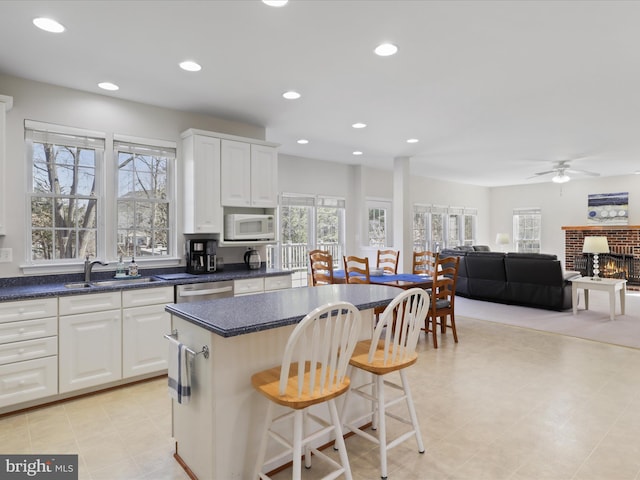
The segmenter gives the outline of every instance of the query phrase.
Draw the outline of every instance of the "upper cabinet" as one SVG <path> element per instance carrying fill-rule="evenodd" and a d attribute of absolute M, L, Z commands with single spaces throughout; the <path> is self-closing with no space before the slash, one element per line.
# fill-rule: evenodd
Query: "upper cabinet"
<path fill-rule="evenodd" d="M 238 206 L 243 213 L 252 213 L 246 209 L 261 209 L 260 213 L 264 213 L 264 209 L 275 209 L 277 205 L 277 169 L 278 165 L 277 144 L 248 138 L 194 129 L 190 129 L 182 133 L 182 146 L 184 217 L 184 233 L 191 234 L 205 233 L 223 234 L 223 218 L 224 206 L 237 213 Z"/>
<path fill-rule="evenodd" d="M 277 152 L 275 146 L 222 139 L 221 144 L 221 202 L 223 206 L 241 207 L 275 208 L 277 204 Z"/>
<path fill-rule="evenodd" d="M 13 104 L 13 97 L 2 95 L 0 95 L 0 235 L 5 235 L 6 231 L 5 218 L 5 200 L 4 196 L 6 191 L 4 183 L 6 177 L 5 173 L 6 143 L 6 112 L 12 108 Z"/>
<path fill-rule="evenodd" d="M 196 134 L 191 131 L 183 133 L 183 143 L 184 207 L 184 233 L 220 233 L 222 229 L 222 212 L 220 200 L 220 138 Z"/>

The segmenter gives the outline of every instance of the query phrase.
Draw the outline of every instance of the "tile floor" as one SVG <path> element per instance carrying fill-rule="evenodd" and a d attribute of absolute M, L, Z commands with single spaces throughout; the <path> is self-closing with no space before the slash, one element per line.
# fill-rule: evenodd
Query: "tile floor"
<path fill-rule="evenodd" d="M 420 360 L 409 370 L 427 452 L 420 456 L 412 440 L 401 445 L 389 453 L 389 479 L 489 480 L 640 480 L 640 350 L 616 346 L 482 321 L 458 318 L 460 344 L 454 345 L 450 332 L 435 351 L 427 341 L 420 342 Z M 79 453 L 80 478 L 94 480 L 187 479 L 172 457 L 173 442 L 170 436 L 170 403 L 162 379 L 23 413 L 0 418 L 0 449 L 5 453 Z M 347 439 L 354 480 L 379 479 L 376 447 L 357 437 Z M 323 465 L 317 462 L 312 469 L 302 473 L 305 479 L 320 478 Z M 276 479 L 290 478 L 290 470 L 276 474 Z"/>

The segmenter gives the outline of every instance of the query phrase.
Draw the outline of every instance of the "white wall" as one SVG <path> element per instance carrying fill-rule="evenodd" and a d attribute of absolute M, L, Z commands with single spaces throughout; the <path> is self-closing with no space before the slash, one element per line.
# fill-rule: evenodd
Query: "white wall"
<path fill-rule="evenodd" d="M 491 198 L 490 205 L 491 214 L 490 231 L 495 242 L 495 234 L 499 232 L 512 232 L 512 223 L 513 209 L 520 207 L 538 207 L 542 209 L 542 235 L 541 248 L 542 252 L 556 254 L 564 262 L 565 247 L 563 226 L 587 225 L 587 202 L 589 194 L 624 192 L 629 192 L 629 225 L 636 225 L 640 224 L 640 177 L 633 175 L 626 176 L 580 179 L 574 178 L 566 184 L 556 184 L 549 182 L 508 187 L 492 188 L 490 194 Z"/>

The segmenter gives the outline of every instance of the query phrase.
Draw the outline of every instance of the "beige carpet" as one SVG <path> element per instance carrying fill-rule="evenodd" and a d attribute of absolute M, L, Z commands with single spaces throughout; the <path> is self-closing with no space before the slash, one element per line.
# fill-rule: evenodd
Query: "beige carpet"
<path fill-rule="evenodd" d="M 574 316 L 571 310 L 561 312 L 507 305 L 456 297 L 456 317 L 466 317 L 522 327 L 635 348 L 640 348 L 640 292 L 634 291 L 628 291 L 626 297 L 626 308 L 625 315 L 620 315 L 619 295 L 616 293 L 616 316 L 614 321 L 610 321 L 608 296 L 607 292 L 591 291 L 589 310 L 584 310 L 584 299 L 581 292 L 579 300 L 578 313 Z"/>

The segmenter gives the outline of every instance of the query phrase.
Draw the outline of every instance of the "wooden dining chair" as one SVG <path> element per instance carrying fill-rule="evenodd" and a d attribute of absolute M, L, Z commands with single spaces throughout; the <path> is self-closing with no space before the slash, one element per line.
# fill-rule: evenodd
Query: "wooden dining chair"
<path fill-rule="evenodd" d="M 426 274 L 432 276 L 432 272 L 434 272 L 435 266 L 438 256 L 438 254 L 430 251 L 413 251 L 412 274 Z"/>
<path fill-rule="evenodd" d="M 399 259 L 400 252 L 394 250 L 389 249 L 385 250 L 377 250 L 377 268 L 382 269 L 384 273 L 391 274 L 397 274 Z"/>
<path fill-rule="evenodd" d="M 386 307 L 374 331 L 372 339 L 358 342 L 351 359 L 347 375 L 350 376 L 354 367 L 372 375 L 366 377 L 364 384 L 357 386 L 352 384 L 344 399 L 341 416 L 346 431 L 350 431 L 378 445 L 379 451 L 381 475 L 383 479 L 387 478 L 387 451 L 414 436 L 420 454 L 425 451 L 408 380 L 405 372 L 406 368 L 416 363 L 417 359 L 416 345 L 425 321 L 429 305 L 429 295 L 421 288 L 412 288 L 401 293 Z M 369 401 L 372 408 L 369 412 L 360 412 L 359 418 L 349 418 L 348 405 L 353 393 Z M 394 421 L 395 440 L 387 441 L 386 417 L 411 426 L 409 431 L 399 432 Z M 396 407 L 391 411 L 387 408 L 404 401 L 408 411 L 408 418 L 401 417 Z M 371 419 L 373 432 L 365 431 L 363 423 L 368 425 L 367 419 Z M 385 385 L 391 391 L 403 393 L 386 397 Z M 393 372 L 399 372 L 400 382 L 392 378 Z"/>
<path fill-rule="evenodd" d="M 290 335 L 284 350 L 281 365 L 254 374 L 251 378 L 252 386 L 270 401 L 264 421 L 264 428 L 258 450 L 253 479 L 271 479 L 262 471 L 265 466 L 281 458 L 292 459 L 293 467 L 292 479 L 301 479 L 302 457 L 306 468 L 311 468 L 312 455 L 335 469 L 332 475 L 323 478 L 336 478 L 342 474 L 348 480 L 352 478 L 343 435 L 341 422 L 334 399 L 347 392 L 350 384 L 347 369 L 359 336 L 361 316 L 357 308 L 348 302 L 334 302 L 317 308 L 305 316 L 296 326 Z M 339 463 L 312 445 L 319 438 L 334 433 L 335 445 L 339 453 Z M 268 443 L 270 438 L 285 449 L 265 461 Z M 322 404 L 328 405 L 330 422 L 318 416 L 316 410 L 309 412 L 309 408 Z M 293 434 L 285 437 L 282 422 L 293 419 Z M 274 418 L 276 404 L 286 407 L 290 410 Z M 310 427 L 319 427 L 312 432 Z"/>
<path fill-rule="evenodd" d="M 344 256 L 343 259 L 345 275 L 345 283 L 349 283 L 370 284 L 370 279 L 369 262 L 367 257 L 362 258 L 355 256 Z"/>
<path fill-rule="evenodd" d="M 311 250 L 309 254 L 312 286 L 325 285 L 334 284 L 333 275 L 333 258 L 328 251 L 320 250 Z"/>
<path fill-rule="evenodd" d="M 454 256 L 452 257 L 439 257 L 436 262 L 434 272 L 438 272 L 432 275 L 433 282 L 429 312 L 425 324 L 425 332 L 432 333 L 434 349 L 438 347 L 437 330 L 440 325 L 440 331 L 443 335 L 449 327 L 452 331 L 455 343 L 458 343 L 457 331 L 455 321 L 455 295 L 460 257 Z"/>

